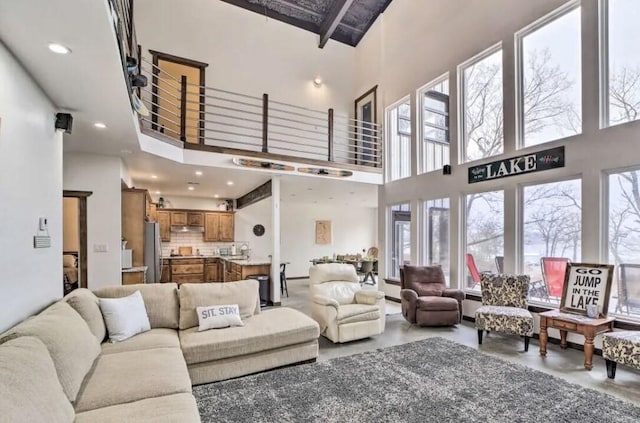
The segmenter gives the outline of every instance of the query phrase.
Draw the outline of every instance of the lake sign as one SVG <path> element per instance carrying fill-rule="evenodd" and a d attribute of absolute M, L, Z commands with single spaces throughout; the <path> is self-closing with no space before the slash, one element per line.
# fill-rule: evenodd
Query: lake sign
<path fill-rule="evenodd" d="M 468 183 L 475 183 L 512 176 L 529 173 L 565 167 L 565 146 L 558 147 L 520 156 L 471 167 L 468 170 Z"/>

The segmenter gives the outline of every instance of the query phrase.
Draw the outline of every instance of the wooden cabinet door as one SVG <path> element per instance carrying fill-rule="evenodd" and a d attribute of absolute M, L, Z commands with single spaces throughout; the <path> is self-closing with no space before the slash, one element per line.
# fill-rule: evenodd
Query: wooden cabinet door
<path fill-rule="evenodd" d="M 187 215 L 187 225 L 190 226 L 203 226 L 204 224 L 204 214 L 202 213 L 192 212 L 188 212 Z"/>
<path fill-rule="evenodd" d="M 167 211 L 157 211 L 157 218 L 159 223 L 160 229 L 160 237 L 162 242 L 171 242 L 171 213 Z"/>
<path fill-rule="evenodd" d="M 154 203 L 149 203 L 149 207 L 148 209 L 149 211 L 148 216 L 148 220 L 151 222 L 156 222 L 158 221 L 157 214 L 157 205 Z"/>
<path fill-rule="evenodd" d="M 206 274 L 205 281 L 208 282 L 219 282 L 219 278 L 218 274 L 219 270 L 219 265 L 216 263 L 212 264 L 208 264 L 206 267 Z"/>
<path fill-rule="evenodd" d="M 172 277 L 174 283 L 180 284 L 185 283 L 202 283 L 203 281 L 203 274 L 188 274 L 186 275 L 177 275 Z"/>
<path fill-rule="evenodd" d="M 234 215 L 230 213 L 224 213 L 220 215 L 220 241 L 226 242 L 230 242 L 234 241 Z"/>
<path fill-rule="evenodd" d="M 216 242 L 220 241 L 220 213 L 205 213 L 204 220 L 204 242 Z"/>
<path fill-rule="evenodd" d="M 166 283 L 171 282 L 171 267 L 168 265 L 162 265 L 162 272 L 160 282 L 162 283 Z"/>
<path fill-rule="evenodd" d="M 187 213 L 185 212 L 171 212 L 171 225 L 182 226 L 186 226 L 187 224 Z"/>

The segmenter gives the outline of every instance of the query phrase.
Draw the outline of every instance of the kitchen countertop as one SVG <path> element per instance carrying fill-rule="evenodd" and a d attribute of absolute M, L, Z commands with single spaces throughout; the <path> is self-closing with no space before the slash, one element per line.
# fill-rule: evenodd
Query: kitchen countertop
<path fill-rule="evenodd" d="M 230 256 L 210 255 L 192 255 L 190 256 L 184 256 L 162 257 L 162 259 L 207 259 L 216 258 L 228 261 L 244 266 L 271 265 L 271 260 L 267 258 L 262 258 L 246 259 L 246 257 L 241 255 Z"/>
<path fill-rule="evenodd" d="M 134 267 L 122 269 L 122 273 L 127 273 L 146 272 L 147 270 L 147 266 L 137 266 L 139 267 Z"/>
<path fill-rule="evenodd" d="M 242 266 L 252 266 L 267 265 L 271 265 L 271 260 L 267 259 L 259 259 L 261 258 L 253 259 L 239 259 L 229 258 L 225 260 L 238 264 Z"/>

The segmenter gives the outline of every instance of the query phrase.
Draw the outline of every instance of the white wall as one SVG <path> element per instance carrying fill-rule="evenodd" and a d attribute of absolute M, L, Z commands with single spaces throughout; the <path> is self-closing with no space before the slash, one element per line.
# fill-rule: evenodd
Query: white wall
<path fill-rule="evenodd" d="M 459 212 L 463 196 L 469 193 L 501 189 L 505 191 L 505 271 L 517 271 L 517 212 L 516 201 L 521 184 L 552 181 L 572 177 L 582 177 L 582 259 L 588 262 L 606 261 L 604 214 L 606 191 L 602 188 L 604 179 L 603 171 L 640 165 L 640 152 L 637 142 L 640 131 L 640 121 L 600 130 L 598 110 L 598 20 L 596 0 L 582 0 L 582 106 L 583 129 L 580 135 L 531 148 L 516 151 L 515 104 L 515 72 L 514 33 L 565 3 L 561 0 L 542 0 L 531 2 L 504 0 L 470 0 L 466 1 L 432 0 L 427 8 L 421 2 L 397 1 L 392 3 L 357 48 L 359 87 L 367 87 L 379 83 L 380 110 L 406 95 L 410 95 L 415 122 L 416 89 L 446 72 L 450 73 L 451 89 L 450 111 L 452 175 L 445 176 L 438 172 L 416 175 L 416 133 L 412 138 L 413 172 L 410 178 L 389 183 L 380 188 L 378 228 L 382 246 L 389 242 L 386 226 L 386 206 L 409 201 L 413 210 L 412 241 L 412 262 L 419 263 L 419 240 L 422 235 L 419 207 L 422 200 L 451 197 L 451 282 L 456 285 L 464 270 L 460 228 L 461 218 Z M 458 164 L 457 98 L 456 69 L 459 64 L 497 43 L 503 44 L 505 144 L 505 154 L 484 161 L 491 161 L 562 145 L 566 147 L 566 168 L 468 185 L 467 179 L 468 164 Z M 376 73 L 369 68 L 377 62 L 380 67 Z M 382 265 L 381 274 L 386 274 Z"/>
<path fill-rule="evenodd" d="M 291 262 L 287 267 L 287 277 L 307 277 L 311 259 L 327 256 L 332 257 L 333 254 L 358 254 L 372 246 L 377 246 L 377 209 L 373 208 L 324 205 L 320 204 L 284 202 L 281 205 L 281 262 Z M 332 220 L 332 243 L 325 245 L 315 244 L 315 220 Z"/>
<path fill-rule="evenodd" d="M 88 288 L 92 289 L 121 284 L 121 186 L 122 166 L 120 157 L 80 153 L 64 153 L 64 190 L 90 191 L 94 193 L 87 199 L 88 241 Z M 107 244 L 108 252 L 94 252 L 95 244 Z"/>
<path fill-rule="evenodd" d="M 355 85 L 355 48 L 330 40 L 322 50 L 318 48 L 318 35 L 220 1 L 198 0 L 137 0 L 135 8 L 135 20 L 138 39 L 144 50 L 151 49 L 207 63 L 206 85 L 256 96 L 268 93 L 272 99 L 322 110 L 332 107 L 341 112 L 351 112 L 357 93 Z M 324 82 L 321 88 L 314 87 L 312 79 L 319 75 Z"/>
<path fill-rule="evenodd" d="M 0 280 L 0 333 L 60 298 L 63 292 L 62 269 L 62 135 L 54 131 L 55 108 L 44 94 L 4 46 L 0 43 L 0 219 L 0 266 L 2 273 Z M 47 217 L 51 244 L 51 248 L 33 249 L 33 236 L 37 233 L 39 217 Z"/>
<path fill-rule="evenodd" d="M 251 256 L 255 258 L 266 258 L 272 254 L 273 246 L 273 227 L 272 223 L 273 201 L 271 197 L 235 211 L 235 240 L 248 241 L 251 251 Z M 265 228 L 265 234 L 259 237 L 253 233 L 253 227 L 257 224 L 262 224 Z"/>

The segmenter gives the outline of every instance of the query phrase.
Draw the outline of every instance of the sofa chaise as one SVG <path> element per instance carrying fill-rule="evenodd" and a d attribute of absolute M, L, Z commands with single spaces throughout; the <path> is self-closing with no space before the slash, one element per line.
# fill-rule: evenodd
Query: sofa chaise
<path fill-rule="evenodd" d="M 118 286 L 91 291 L 84 289 L 75 290 L 37 315 L 26 320 L 0 336 L 0 406 L 7 421 L 33 421 L 90 423 L 123 422 L 178 422 L 182 423 L 199 422 L 200 418 L 191 386 L 227 379 L 295 363 L 316 360 L 318 352 L 319 326 L 311 318 L 293 309 L 279 308 L 261 311 L 259 306 L 258 281 L 252 280 L 220 284 L 183 284 L 180 288 L 174 283 Z M 106 341 L 107 331 L 99 306 L 99 298 L 124 297 L 137 291 L 141 293 L 152 329 L 117 343 Z M 239 304 L 244 326 L 198 332 L 197 306 Z"/>

